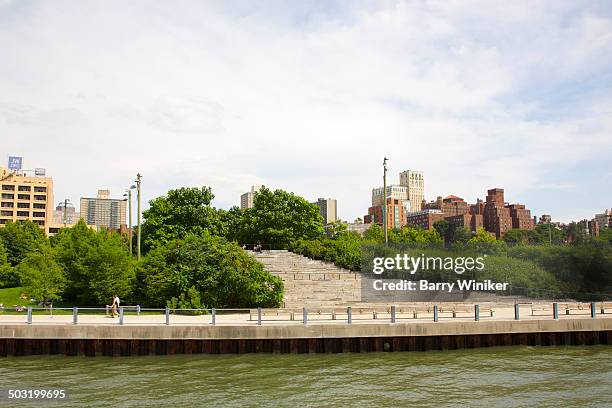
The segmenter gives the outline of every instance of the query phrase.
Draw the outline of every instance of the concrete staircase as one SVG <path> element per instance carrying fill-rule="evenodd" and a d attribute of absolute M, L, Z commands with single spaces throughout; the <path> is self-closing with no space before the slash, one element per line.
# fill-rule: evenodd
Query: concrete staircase
<path fill-rule="evenodd" d="M 316 307 L 335 307 L 351 305 L 361 300 L 361 279 L 360 275 L 348 270 L 338 267 L 331 263 L 315 260 L 284 250 L 271 250 L 258 253 L 249 250 L 248 253 L 264 265 L 264 269 L 283 280 L 285 289 L 285 308 Z"/>

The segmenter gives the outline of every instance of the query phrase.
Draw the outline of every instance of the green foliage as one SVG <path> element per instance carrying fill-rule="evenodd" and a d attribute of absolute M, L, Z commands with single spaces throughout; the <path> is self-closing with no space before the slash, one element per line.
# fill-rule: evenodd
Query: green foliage
<path fill-rule="evenodd" d="M 491 243 L 496 241 L 496 238 L 491 233 L 487 232 L 484 228 L 480 227 L 481 228 L 478 228 L 475 234 L 468 242 L 473 243 Z"/>
<path fill-rule="evenodd" d="M 56 262 L 54 252 L 50 246 L 46 245 L 41 247 L 38 251 L 33 251 L 28 253 L 18 267 L 22 282 L 28 295 L 40 301 L 51 302 L 61 300 L 61 295 L 63 290 L 66 285 L 66 280 L 62 267 Z"/>
<path fill-rule="evenodd" d="M 199 236 L 191 235 L 157 246 L 144 258 L 138 274 L 141 301 L 152 306 L 163 307 L 187 306 L 194 308 L 206 306 L 219 308 L 276 307 L 281 303 L 283 286 L 282 280 L 263 270 L 262 265 L 243 251 L 239 245 L 227 242 L 224 238 L 205 234 Z"/>
<path fill-rule="evenodd" d="M 25 257 L 27 253 L 38 250 L 47 243 L 47 239 L 44 234 L 41 228 L 30 220 L 26 220 L 15 222 L 9 222 L 2 228 L 0 228 L 0 241 L 2 241 L 6 249 L 9 263 L 13 266 L 17 266 Z"/>
<path fill-rule="evenodd" d="M 458 227 L 460 228 L 452 228 L 452 233 L 450 242 L 460 244 L 467 243 L 471 238 L 471 233 L 467 228 L 463 227 Z"/>
<path fill-rule="evenodd" d="M 16 270 L 12 267 L 8 261 L 8 255 L 6 250 L 1 240 L 0 242 L 0 288 L 11 287 L 18 286 L 20 281 L 19 276 Z"/>
<path fill-rule="evenodd" d="M 324 238 L 325 234 L 323 227 L 323 219 L 317 206 L 294 194 L 281 190 L 271 191 L 263 186 L 255 196 L 253 208 L 244 210 L 242 220 L 240 242 L 245 243 L 255 243 L 260 242 L 276 248 L 286 248 L 294 241 L 302 239 L 308 240 Z"/>
<path fill-rule="evenodd" d="M 608 227 L 606 228 L 605 228 L 600 231 L 600 235 L 595 239 L 598 241 L 612 243 L 612 228 Z"/>
<path fill-rule="evenodd" d="M 30 299 L 27 295 L 24 299 L 21 295 L 27 292 L 24 287 L 12 287 L 8 288 L 0 289 L 0 304 L 4 305 L 4 307 L 21 306 L 27 306 L 31 304 Z"/>
<path fill-rule="evenodd" d="M 334 239 L 314 240 L 298 240 L 293 242 L 290 246 L 291 251 L 313 259 L 323 260 L 328 262 L 332 262 L 343 268 L 355 271 L 359 271 L 361 267 L 361 252 L 362 238 L 357 234 L 343 234 Z"/>
<path fill-rule="evenodd" d="M 529 242 L 528 236 L 526 230 L 516 229 L 511 229 L 506 232 L 503 238 L 505 242 L 510 244 L 527 243 Z"/>
<path fill-rule="evenodd" d="M 382 227 L 377 224 L 373 223 L 372 223 L 370 227 L 365 232 L 363 236 L 364 240 L 370 242 L 376 242 L 380 243 L 384 242 L 384 231 Z"/>
<path fill-rule="evenodd" d="M 392 230 L 388 233 L 389 243 L 405 243 L 428 244 L 443 244 L 443 239 L 436 229 L 429 230 L 425 230 L 408 226 L 404 226 L 399 230 Z"/>
<path fill-rule="evenodd" d="M 155 246 L 183 237 L 189 233 L 200 235 L 206 232 L 215 235 L 223 235 L 224 229 L 221 212 L 212 207 L 211 203 L 214 198 L 210 187 L 194 188 L 183 187 L 178 189 L 171 190 L 164 196 L 151 200 L 149 209 L 143 212 L 144 222 L 142 226 L 142 239 L 143 251 L 146 252 Z"/>
<path fill-rule="evenodd" d="M 444 220 L 439 220 L 435 222 L 434 221 L 433 227 L 439 234 L 444 240 L 447 243 L 451 241 L 451 225 L 448 221 Z"/>
<path fill-rule="evenodd" d="M 337 220 L 333 222 L 332 222 L 326 226 L 328 235 L 332 238 L 337 237 L 338 237 L 347 233 L 348 233 L 348 229 L 347 224 L 341 221 L 342 220 Z"/>
<path fill-rule="evenodd" d="M 60 230 L 59 234 L 53 238 L 52 243 L 54 247 L 57 261 L 64 268 L 68 281 L 63 298 L 81 305 L 106 304 L 110 302 L 113 295 L 116 294 L 123 298 L 130 295 L 135 275 L 134 263 L 129 254 L 129 250 L 119 234 L 103 231 L 97 232 L 87 227 L 81 219 L 76 226 Z"/>

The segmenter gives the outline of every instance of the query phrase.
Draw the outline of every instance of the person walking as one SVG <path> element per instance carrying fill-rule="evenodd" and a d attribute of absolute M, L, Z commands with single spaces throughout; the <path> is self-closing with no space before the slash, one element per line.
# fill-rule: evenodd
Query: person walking
<path fill-rule="evenodd" d="M 111 310 L 112 316 L 113 318 L 119 315 L 117 311 L 120 306 L 120 300 L 117 294 L 116 293 L 113 297 L 113 301 L 111 306 Z"/>

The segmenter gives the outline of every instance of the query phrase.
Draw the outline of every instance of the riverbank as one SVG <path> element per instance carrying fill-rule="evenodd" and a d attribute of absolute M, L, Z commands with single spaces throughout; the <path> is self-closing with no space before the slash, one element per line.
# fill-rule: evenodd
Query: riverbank
<path fill-rule="evenodd" d="M 554 320 L 531 320 L 450 321 L 407 323 L 392 323 L 386 322 L 351 324 L 263 325 L 171 325 L 77 325 L 63 324 L 47 325 L 7 324 L 0 326 L 0 356 L 17 355 L 57 354 L 94 356 L 99 355 L 129 355 L 209 353 L 213 354 L 236 353 L 319 353 L 446 350 L 498 346 L 527 345 L 537 346 L 564 345 L 612 345 L 612 318 L 578 318 Z"/>

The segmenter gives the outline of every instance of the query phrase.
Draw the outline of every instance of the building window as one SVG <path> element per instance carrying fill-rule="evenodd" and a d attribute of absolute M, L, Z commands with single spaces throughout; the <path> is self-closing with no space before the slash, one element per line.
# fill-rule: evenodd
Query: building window
<path fill-rule="evenodd" d="M 1 205 L 2 208 L 13 208 L 14 206 L 13 202 L 2 202 Z"/>
<path fill-rule="evenodd" d="M 8 220 L 4 219 L 0 219 L 0 225 L 6 224 Z"/>
<path fill-rule="evenodd" d="M 18 194 L 18 199 L 21 200 L 30 200 L 30 195 L 26 194 Z"/>
<path fill-rule="evenodd" d="M 31 187 L 29 186 L 23 186 L 23 185 L 18 187 L 18 191 L 23 192 L 29 192 L 31 191 Z"/>
<path fill-rule="evenodd" d="M 17 211 L 17 216 L 20 217 L 28 217 L 29 215 L 29 211 Z"/>
<path fill-rule="evenodd" d="M 39 193 L 45 193 L 47 192 L 47 188 L 45 187 L 35 186 L 34 188 L 34 192 Z"/>
<path fill-rule="evenodd" d="M 42 195 L 35 195 L 35 200 L 42 201 L 46 201 L 46 196 Z"/>
<path fill-rule="evenodd" d="M 34 212 L 33 215 L 33 217 L 40 218 L 45 218 L 46 214 L 45 212 Z"/>
<path fill-rule="evenodd" d="M 13 185 L 3 185 L 2 188 L 2 190 L 9 191 L 14 191 L 15 186 Z"/>
<path fill-rule="evenodd" d="M 11 216 L 12 218 L 13 214 L 13 211 L 9 211 L 3 210 L 5 211 L 0 211 L 0 215 L 3 216 Z"/>
<path fill-rule="evenodd" d="M 14 194 L 3 193 L 1 197 L 3 199 L 12 199 L 10 200 L 14 199 Z"/>
<path fill-rule="evenodd" d="M 25 208 L 29 209 L 30 207 L 30 203 L 21 203 L 21 202 L 17 204 L 17 208 Z"/>
<path fill-rule="evenodd" d="M 38 209 L 44 209 L 46 208 L 46 204 L 38 203 L 34 203 L 33 206 L 33 208 Z"/>

